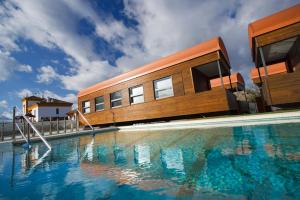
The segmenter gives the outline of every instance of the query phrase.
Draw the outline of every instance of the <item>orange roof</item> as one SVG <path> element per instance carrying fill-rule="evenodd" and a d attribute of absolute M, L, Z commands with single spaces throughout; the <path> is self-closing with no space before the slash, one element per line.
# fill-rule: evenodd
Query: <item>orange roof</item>
<path fill-rule="evenodd" d="M 278 63 L 271 65 L 267 66 L 268 75 L 278 74 L 283 73 L 287 73 L 287 69 L 286 64 L 285 62 L 280 62 L 282 63 Z M 258 70 L 259 68 L 261 76 L 265 76 L 265 72 L 264 67 L 258 68 L 257 69 L 256 67 L 251 69 L 251 78 L 252 80 L 257 78 L 259 77 Z"/>
<path fill-rule="evenodd" d="M 300 22 L 300 4 L 298 4 L 294 6 L 276 13 L 253 22 L 249 24 L 248 29 L 250 44 L 251 49 L 252 47 L 252 42 L 254 38 L 255 37 L 274 30 L 279 29 L 284 27 L 295 23 Z"/>
<path fill-rule="evenodd" d="M 243 78 L 241 74 L 239 73 L 233 73 L 235 74 L 231 74 L 230 79 L 231 77 L 231 83 L 239 83 L 244 85 L 245 83 Z M 221 78 L 218 78 L 210 80 L 211 88 L 218 87 L 222 85 L 221 80 Z M 230 81 L 229 76 L 225 76 L 227 77 L 223 77 L 223 81 L 225 86 L 228 85 L 230 85 Z"/>
<path fill-rule="evenodd" d="M 219 50 L 222 51 L 229 65 L 229 60 L 228 55 L 224 43 L 220 37 L 217 37 L 205 42 L 204 42 L 192 47 L 176 53 L 166 57 L 164 57 L 151 63 L 135 69 L 120 75 L 113 78 L 96 84 L 92 86 L 82 90 L 78 93 L 78 97 L 80 97 L 91 93 L 123 82 L 154 72 L 171 66 L 182 62 L 214 52 Z"/>

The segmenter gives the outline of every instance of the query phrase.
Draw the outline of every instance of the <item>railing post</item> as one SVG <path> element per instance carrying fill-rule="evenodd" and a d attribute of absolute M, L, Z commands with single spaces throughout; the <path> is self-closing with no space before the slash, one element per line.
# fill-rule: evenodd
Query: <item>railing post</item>
<path fill-rule="evenodd" d="M 52 135 L 52 117 L 50 117 L 50 121 L 49 119 L 50 125 L 49 130 L 49 134 Z"/>
<path fill-rule="evenodd" d="M 56 122 L 57 120 L 57 134 L 59 134 L 59 119 L 58 116 Z"/>
<path fill-rule="evenodd" d="M 70 118 L 71 126 L 71 132 L 73 132 L 73 118 L 72 120 L 73 117 Z"/>
<path fill-rule="evenodd" d="M 13 110 L 13 120 L 12 118 L 13 126 L 13 130 L 12 139 L 15 140 L 15 132 L 16 134 L 15 127 L 16 129 L 15 124 L 16 111 L 16 107 L 14 105 Z"/>
<path fill-rule="evenodd" d="M 28 128 L 27 129 L 27 138 L 29 144 L 30 142 L 30 126 L 28 122 L 27 124 Z"/>
<path fill-rule="evenodd" d="M 79 124 L 78 115 L 76 112 L 76 132 L 78 132 L 79 128 Z"/>
<path fill-rule="evenodd" d="M 2 123 L 1 132 L 1 140 L 4 141 L 4 122 Z"/>
<path fill-rule="evenodd" d="M 44 124 L 42 119 L 41 122 L 41 133 L 44 137 Z"/>
<path fill-rule="evenodd" d="M 35 137 L 35 132 L 32 128 L 32 137 Z M 32 121 L 33 126 L 34 124 L 34 122 Z"/>
<path fill-rule="evenodd" d="M 66 117 L 64 117 L 64 133 L 66 133 Z"/>

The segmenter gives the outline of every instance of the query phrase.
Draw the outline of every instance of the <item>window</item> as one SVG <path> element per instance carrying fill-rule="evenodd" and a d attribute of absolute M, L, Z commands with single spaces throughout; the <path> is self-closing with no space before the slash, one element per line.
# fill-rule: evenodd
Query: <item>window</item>
<path fill-rule="evenodd" d="M 155 98 L 158 99 L 169 97 L 174 95 L 173 90 L 172 82 L 172 78 L 170 75 L 169 77 L 161 78 L 163 79 L 155 80 L 154 82 Z"/>
<path fill-rule="evenodd" d="M 95 110 L 98 111 L 104 110 L 104 100 L 103 96 L 99 96 L 101 97 L 96 97 L 95 100 Z"/>
<path fill-rule="evenodd" d="M 56 115 L 59 115 L 59 108 L 56 108 Z"/>
<path fill-rule="evenodd" d="M 83 113 L 90 113 L 90 101 L 86 101 L 82 102 L 82 107 Z"/>
<path fill-rule="evenodd" d="M 118 91 L 110 94 L 111 106 L 112 108 L 121 106 L 122 104 L 122 95 L 121 91 Z"/>
<path fill-rule="evenodd" d="M 129 88 L 130 102 L 131 104 L 135 104 L 144 102 L 144 94 L 143 87 L 144 86 L 140 85 L 135 87 Z"/>

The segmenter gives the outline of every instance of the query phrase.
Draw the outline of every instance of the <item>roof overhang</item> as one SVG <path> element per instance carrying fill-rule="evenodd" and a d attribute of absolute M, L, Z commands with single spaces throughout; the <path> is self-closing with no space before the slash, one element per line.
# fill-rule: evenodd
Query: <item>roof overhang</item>
<path fill-rule="evenodd" d="M 113 78 L 96 84 L 80 91 L 77 96 L 79 97 L 84 96 L 89 94 L 124 82 L 156 71 L 164 69 L 183 62 L 199 57 L 206 55 L 213 52 L 220 51 L 229 66 L 230 64 L 227 51 L 223 42 L 221 38 L 217 37 L 210 40 L 171 55 L 160 59 L 151 63 L 135 69 L 128 72 L 120 75 Z"/>

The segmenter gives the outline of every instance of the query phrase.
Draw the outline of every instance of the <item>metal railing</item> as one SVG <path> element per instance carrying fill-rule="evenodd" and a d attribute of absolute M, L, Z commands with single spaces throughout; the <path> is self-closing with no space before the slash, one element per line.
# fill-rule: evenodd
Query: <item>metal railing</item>
<path fill-rule="evenodd" d="M 33 124 L 23 112 L 21 112 L 23 117 L 35 132 L 40 138 L 47 147 L 50 151 L 52 149 L 48 142 L 46 140 L 42 135 Z M 18 107 L 16 107 L 19 111 L 20 111 Z"/>
<path fill-rule="evenodd" d="M 77 111 L 79 114 L 87 124 L 92 130 L 93 131 L 94 131 L 94 127 L 92 126 L 91 125 L 83 114 L 77 109 Z"/>
<path fill-rule="evenodd" d="M 28 139 L 26 138 L 23 132 L 20 128 L 18 124 L 16 122 L 15 124 L 16 126 L 19 131 L 25 140 L 27 144 L 28 143 L 29 143 Z"/>

